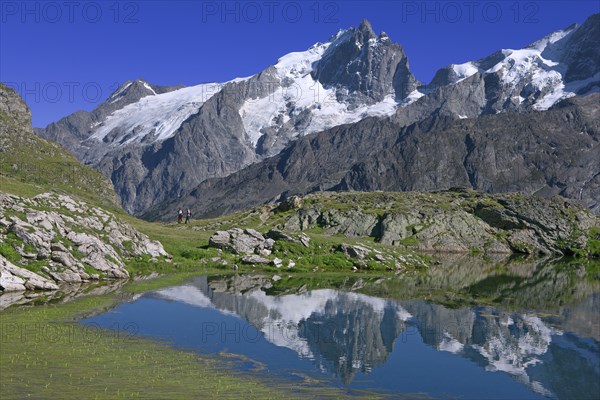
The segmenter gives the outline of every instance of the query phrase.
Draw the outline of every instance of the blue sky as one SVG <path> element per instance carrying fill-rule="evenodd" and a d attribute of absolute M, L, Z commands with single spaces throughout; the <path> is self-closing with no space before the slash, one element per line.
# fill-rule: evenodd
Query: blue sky
<path fill-rule="evenodd" d="M 223 81 L 254 74 L 276 62 L 279 57 L 291 51 L 302 51 L 319 41 L 325 41 L 340 29 L 358 25 L 363 18 L 370 20 L 376 33 L 383 31 L 405 48 L 413 73 L 423 82 L 430 81 L 436 70 L 450 63 L 459 63 L 483 57 L 501 48 L 519 48 L 571 23 L 581 23 L 591 14 L 600 12 L 600 1 L 376 1 L 165 1 L 2 1 L 0 5 L 0 80 L 18 89 L 32 110 L 34 126 L 40 127 L 78 110 L 91 110 L 110 95 L 118 85 L 128 79 L 143 78 L 154 84 L 167 85 Z"/>

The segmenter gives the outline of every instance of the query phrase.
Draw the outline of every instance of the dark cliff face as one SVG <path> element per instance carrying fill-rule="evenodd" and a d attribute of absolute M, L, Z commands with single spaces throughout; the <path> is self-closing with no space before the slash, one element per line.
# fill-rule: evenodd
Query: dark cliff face
<path fill-rule="evenodd" d="M 567 63 L 568 67 L 565 76 L 567 82 L 575 81 L 588 78 L 600 72 L 600 51 L 599 47 L 600 39 L 600 13 L 592 16 L 585 21 L 579 29 L 570 36 L 565 44 L 565 50 L 561 57 L 561 61 Z M 595 81 L 595 86 L 600 88 L 599 77 Z"/>
<path fill-rule="evenodd" d="M 32 131 L 31 120 L 31 112 L 25 103 L 17 93 L 13 89 L 8 87 L 1 83 L 0 84 L 0 113 L 2 113 L 2 118 L 7 120 L 3 126 L 7 126 L 8 124 L 15 125 L 26 131 L 30 132 Z"/>
<path fill-rule="evenodd" d="M 393 94 L 397 100 L 403 99 L 416 88 L 418 83 L 410 71 L 407 58 L 402 47 L 398 43 L 393 43 L 385 33 L 377 36 L 368 21 L 363 21 L 358 28 L 347 31 L 330 46 L 322 57 L 316 64 L 312 73 L 313 77 L 325 86 L 343 87 L 345 91 L 338 92 L 338 96 L 355 96 L 357 102 L 367 102 L 382 101 L 386 95 Z"/>
<path fill-rule="evenodd" d="M 461 186 L 487 192 L 519 191 L 544 196 L 559 195 L 581 200 L 594 210 L 599 210 L 600 188 L 600 93 L 566 100 L 548 111 L 484 116 L 474 119 L 432 118 L 404 127 L 388 119 L 366 119 L 356 124 L 339 127 L 300 139 L 276 156 L 248 167 L 225 178 L 207 180 L 180 200 L 196 209 L 196 215 L 214 216 L 232 212 L 290 195 L 324 190 L 391 191 L 429 191 Z M 163 204 L 144 216 L 150 219 L 168 218 L 174 205 Z"/>

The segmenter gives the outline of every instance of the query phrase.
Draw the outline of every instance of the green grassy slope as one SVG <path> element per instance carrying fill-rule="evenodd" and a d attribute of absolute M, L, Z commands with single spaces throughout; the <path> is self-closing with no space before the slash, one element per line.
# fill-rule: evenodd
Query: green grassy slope
<path fill-rule="evenodd" d="M 32 196 L 43 192 L 52 191 L 78 197 L 88 202 L 113 208 L 118 207 L 118 199 L 108 179 L 95 170 L 80 163 L 73 155 L 63 148 L 37 136 L 32 132 L 30 122 L 28 109 L 19 115 L 9 112 L 0 108 L 0 191 L 23 196 Z M 6 93 L 12 97 L 18 96 L 13 90 L 0 83 L 0 92 Z"/>

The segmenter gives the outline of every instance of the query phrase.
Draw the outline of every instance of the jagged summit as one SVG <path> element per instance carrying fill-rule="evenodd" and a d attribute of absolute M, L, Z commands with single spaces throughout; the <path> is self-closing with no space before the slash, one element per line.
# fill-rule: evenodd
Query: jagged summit
<path fill-rule="evenodd" d="M 403 49 L 399 44 L 391 42 L 387 36 L 377 36 L 368 20 L 363 20 L 358 28 L 352 28 L 340 32 L 324 53 L 320 60 L 316 61 L 313 67 L 312 76 L 326 87 L 337 87 L 337 99 L 344 99 L 351 103 L 357 102 L 362 103 L 381 102 L 387 97 L 397 101 L 403 101 L 417 88 L 417 81 L 409 70 L 408 61 Z"/>
<path fill-rule="evenodd" d="M 485 92 L 486 97 L 481 106 L 483 113 L 494 113 L 506 111 L 546 110 L 559 101 L 575 95 L 583 95 L 600 91 L 600 27 L 600 14 L 595 14 L 581 25 L 573 24 L 566 28 L 554 32 L 534 42 L 522 49 L 503 49 L 479 60 L 458 64 L 452 64 L 438 71 L 429 85 L 420 88 L 427 93 L 448 85 L 455 85 L 479 73 L 479 79 L 475 79 Z"/>
<path fill-rule="evenodd" d="M 107 102 L 111 103 L 115 103 L 121 101 L 127 101 L 129 105 L 129 103 L 136 101 L 146 96 L 151 95 L 157 95 L 157 93 L 153 87 L 146 81 L 142 79 L 137 79 L 133 81 L 127 81 L 124 83 L 108 97 Z"/>
<path fill-rule="evenodd" d="M 376 35 L 373 29 L 371 24 L 367 19 L 363 19 L 360 23 L 358 27 L 358 31 L 367 35 L 372 38 L 376 37 Z"/>

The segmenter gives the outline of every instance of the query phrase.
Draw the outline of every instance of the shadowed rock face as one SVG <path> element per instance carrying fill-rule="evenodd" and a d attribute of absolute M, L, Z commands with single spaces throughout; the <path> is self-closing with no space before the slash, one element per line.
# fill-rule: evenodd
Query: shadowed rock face
<path fill-rule="evenodd" d="M 355 124 L 333 128 L 327 131 L 299 139 L 278 155 L 248 167 L 225 178 L 207 180 L 178 201 L 192 205 L 199 215 L 212 216 L 235 212 L 248 207 L 293 195 L 329 190 L 372 191 L 429 191 L 459 187 L 467 187 L 490 193 L 519 191 L 544 197 L 558 195 L 583 201 L 594 211 L 599 211 L 600 183 L 600 93 L 566 100 L 547 111 L 483 116 L 475 119 L 432 118 L 406 126 L 389 119 L 367 119 Z M 157 206 L 144 217 L 149 219 L 164 219 L 171 216 L 176 203 Z"/>
<path fill-rule="evenodd" d="M 353 102 L 360 103 L 371 103 L 382 100 L 393 91 L 396 99 L 401 100 L 405 98 L 417 87 L 418 83 L 409 70 L 407 58 L 401 46 L 392 42 L 384 32 L 378 37 L 373 30 L 369 22 L 364 20 L 357 29 L 349 30 L 343 34 L 335 46 L 330 46 L 321 59 L 317 62 L 312 72 L 313 77 L 326 86 L 333 86 L 344 89 L 337 92 L 339 98 L 354 96 Z"/>
<path fill-rule="evenodd" d="M 598 50 L 598 44 L 600 40 L 600 14 L 595 14 L 586 20 L 582 25 L 568 40 L 565 44 L 565 51 L 561 57 L 561 61 L 566 62 L 568 66 L 565 76 L 566 82 L 581 80 L 588 78 L 599 72 L 600 68 L 600 53 Z M 598 77 L 592 84 L 598 88 L 600 84 Z"/>

